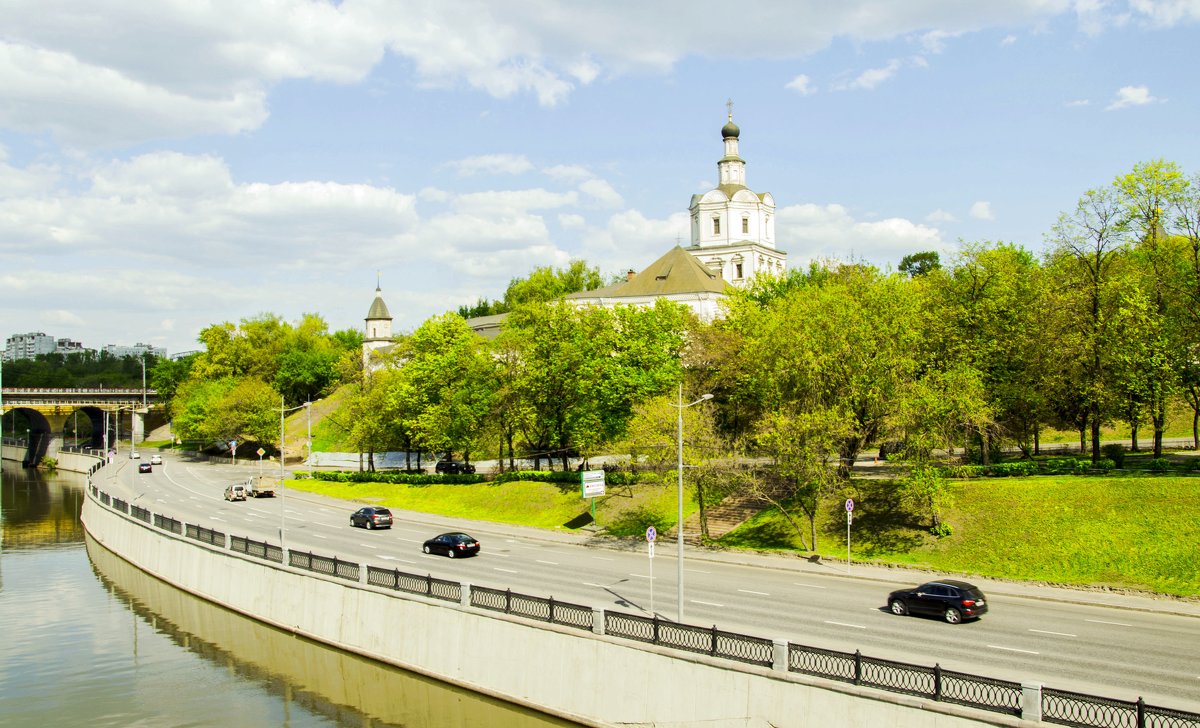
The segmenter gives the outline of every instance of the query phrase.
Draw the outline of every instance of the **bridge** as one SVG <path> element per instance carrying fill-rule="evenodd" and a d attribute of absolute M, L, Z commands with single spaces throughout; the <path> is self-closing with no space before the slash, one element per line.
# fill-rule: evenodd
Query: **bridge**
<path fill-rule="evenodd" d="M 121 432 L 129 432 L 133 442 L 144 435 L 147 416 L 162 414 L 163 404 L 159 402 L 156 391 L 138 388 L 126 389 L 102 388 L 2 388 L 0 392 L 0 430 L 8 419 L 10 430 L 1 434 L 5 443 L 25 446 L 23 466 L 39 463 L 43 457 L 55 457 L 63 447 L 67 422 L 81 414 L 86 417 L 87 434 L 86 447 L 105 449 L 113 445 Z M 21 413 L 28 425 L 23 431 L 16 430 L 16 416 L 4 417 L 7 412 Z M 83 427 L 74 430 L 77 439 Z"/>

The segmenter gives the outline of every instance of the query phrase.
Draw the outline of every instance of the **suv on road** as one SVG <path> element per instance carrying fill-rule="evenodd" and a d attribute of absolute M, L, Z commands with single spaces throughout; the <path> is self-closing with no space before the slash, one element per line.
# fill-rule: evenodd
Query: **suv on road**
<path fill-rule="evenodd" d="M 474 474 L 476 470 L 474 465 L 470 463 L 458 462 L 450 460 L 444 460 L 438 462 L 435 467 L 435 473 L 456 474 Z"/>
<path fill-rule="evenodd" d="M 227 487 L 224 491 L 224 498 L 228 501 L 246 500 L 246 492 L 245 487 L 241 484 L 235 484 Z"/>

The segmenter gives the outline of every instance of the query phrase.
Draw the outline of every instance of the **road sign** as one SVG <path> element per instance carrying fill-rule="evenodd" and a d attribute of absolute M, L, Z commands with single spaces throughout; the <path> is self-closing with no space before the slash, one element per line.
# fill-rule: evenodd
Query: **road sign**
<path fill-rule="evenodd" d="M 605 472 L 601 470 L 582 471 L 582 495 L 584 498 L 597 497 L 605 495 Z"/>
<path fill-rule="evenodd" d="M 257 452 L 257 454 L 260 458 L 265 454 L 265 450 L 264 449 L 260 447 L 256 452 Z"/>
<path fill-rule="evenodd" d="M 847 512 L 852 512 L 854 509 L 854 503 L 853 499 L 847 499 L 845 503 L 845 508 Z"/>
<path fill-rule="evenodd" d="M 653 543 L 656 539 L 657 534 L 655 526 L 649 526 L 646 531 L 646 541 Z"/>

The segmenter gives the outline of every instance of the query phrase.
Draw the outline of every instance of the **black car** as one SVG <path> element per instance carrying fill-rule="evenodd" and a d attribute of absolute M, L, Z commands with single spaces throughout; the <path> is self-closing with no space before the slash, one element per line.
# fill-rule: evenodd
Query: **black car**
<path fill-rule="evenodd" d="M 424 542 L 422 549 L 425 554 L 437 553 L 446 555 L 451 558 L 478 554 L 481 548 L 478 540 L 465 533 L 457 532 L 441 534 Z"/>
<path fill-rule="evenodd" d="M 962 581 L 948 579 L 928 582 L 911 589 L 893 591 L 888 597 L 888 607 L 893 614 L 904 615 L 908 614 L 937 616 L 952 624 L 956 624 L 966 619 L 976 619 L 987 612 L 987 605 L 983 592 L 973 585 Z"/>
<path fill-rule="evenodd" d="M 142 462 L 138 464 L 138 473 L 147 473 L 152 472 L 152 465 L 148 462 Z"/>
<path fill-rule="evenodd" d="M 389 509 L 382 507 L 376 507 L 369 506 L 360 509 L 351 515 L 350 519 L 351 525 L 356 527 L 362 526 L 368 529 L 383 528 L 390 528 L 392 524 L 392 515 Z"/>
<path fill-rule="evenodd" d="M 435 472 L 449 474 L 474 474 L 476 471 L 474 464 L 453 461 L 449 460 L 438 461 L 435 467 Z"/>

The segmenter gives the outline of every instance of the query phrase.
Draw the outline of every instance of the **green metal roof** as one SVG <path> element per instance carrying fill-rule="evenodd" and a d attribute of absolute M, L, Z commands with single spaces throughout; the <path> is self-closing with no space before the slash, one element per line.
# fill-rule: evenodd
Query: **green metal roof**
<path fill-rule="evenodd" d="M 392 318 L 387 307 L 382 298 L 381 290 L 377 288 L 376 293 L 376 297 L 371 306 L 366 318 L 366 320 L 391 320 Z"/>

